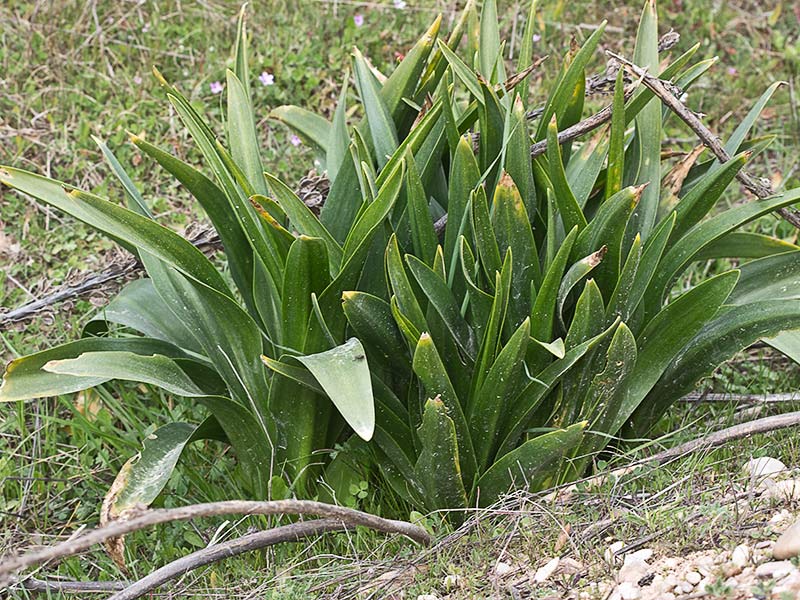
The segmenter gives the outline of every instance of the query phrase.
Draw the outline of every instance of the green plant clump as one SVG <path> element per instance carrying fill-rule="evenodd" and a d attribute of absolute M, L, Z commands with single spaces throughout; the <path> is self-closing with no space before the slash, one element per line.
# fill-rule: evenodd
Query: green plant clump
<path fill-rule="evenodd" d="M 756 341 L 780 334 L 775 346 L 792 349 L 800 322 L 800 248 L 772 237 L 740 231 L 741 226 L 800 200 L 800 189 L 720 208 L 721 195 L 752 156 L 766 149 L 770 139 L 745 139 L 776 86 L 769 88 L 724 146 L 734 159 L 723 163 L 710 159 L 678 166 L 669 178 L 661 157 L 662 127 L 669 114 L 649 90 L 616 79 L 611 122 L 583 141 L 559 141 L 559 133 L 582 119 L 587 68 L 603 35 L 604 24 L 566 57 L 537 121 L 528 118 L 534 6 L 530 11 L 515 75 L 506 74 L 494 0 L 485 0 L 480 16 L 471 1 L 447 39 L 439 39 L 439 18 L 387 77 L 356 52 L 335 113 L 331 121 L 293 106 L 272 112 L 313 147 L 332 187 L 318 215 L 285 184 L 263 170 L 250 97 L 246 30 L 241 19 L 233 69 L 227 73 L 226 146 L 182 93 L 159 76 L 167 97 L 204 157 L 206 174 L 137 136 L 131 142 L 178 180 L 202 206 L 223 242 L 227 268 L 221 271 L 193 245 L 152 218 L 147 203 L 108 148 L 102 148 L 126 192 L 127 207 L 32 173 L 5 166 L 0 181 L 93 226 L 139 257 L 147 272 L 92 318 L 80 339 L 11 362 L 0 393 L 5 402 L 71 393 L 117 379 L 144 382 L 204 405 L 209 416 L 202 424 L 174 423 L 161 426 L 119 473 L 109 505 L 112 517 L 161 493 L 186 444 L 208 438 L 231 444 L 237 455 L 240 473 L 255 498 L 300 497 L 360 501 L 380 476 L 386 504 L 423 510 L 456 509 L 489 504 L 516 484 L 538 489 L 582 475 L 610 441 L 647 435 L 673 403 L 732 354 Z M 655 73 L 660 65 L 655 4 L 647 0 L 639 27 L 633 61 Z M 659 75 L 685 91 L 712 66 L 713 60 L 694 60 L 697 45 L 662 69 Z M 681 278 L 694 262 L 728 258 L 751 260 L 713 276 Z"/>

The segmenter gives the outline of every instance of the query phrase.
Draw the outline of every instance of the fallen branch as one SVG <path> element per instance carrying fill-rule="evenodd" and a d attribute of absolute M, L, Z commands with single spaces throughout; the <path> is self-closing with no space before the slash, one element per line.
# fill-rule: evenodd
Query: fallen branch
<path fill-rule="evenodd" d="M 112 596 L 107 600 L 133 600 L 142 596 L 165 583 L 200 567 L 245 553 L 280 543 L 298 541 L 304 538 L 328 532 L 345 530 L 346 526 L 342 521 L 334 519 L 321 519 L 291 524 L 264 531 L 260 531 L 202 549 L 169 563 L 137 581 L 122 591 Z"/>
<path fill-rule="evenodd" d="M 0 578 L 14 573 L 22 569 L 52 560 L 83 553 L 93 546 L 144 528 L 169 522 L 190 520 L 205 517 L 237 514 L 246 515 L 280 515 L 291 514 L 323 517 L 336 520 L 348 526 L 363 526 L 385 533 L 400 534 L 426 546 L 431 543 L 432 537 L 422 528 L 407 522 L 387 519 L 352 509 L 313 501 L 296 500 L 256 501 L 233 500 L 192 505 L 173 509 L 162 509 L 148 510 L 127 520 L 118 520 L 51 547 L 25 554 L 0 563 Z"/>
<path fill-rule="evenodd" d="M 693 392 L 680 399 L 681 402 L 688 403 L 724 403 L 753 404 L 775 404 L 795 402 L 800 402 L 800 394 L 796 393 L 762 394 L 736 394 Z"/>
<path fill-rule="evenodd" d="M 705 146 L 709 148 L 720 162 L 727 162 L 732 158 L 725 149 L 718 137 L 703 124 L 697 115 L 685 106 L 671 90 L 671 84 L 665 82 L 621 56 L 611 51 L 606 51 L 607 55 L 620 62 L 624 68 L 641 79 L 644 84 L 671 110 L 692 129 Z M 770 185 L 757 180 L 744 171 L 739 171 L 736 176 L 745 188 L 761 199 L 774 195 Z M 786 208 L 777 209 L 779 215 L 795 227 L 800 229 L 800 213 Z"/>
<path fill-rule="evenodd" d="M 68 594 L 107 593 L 120 591 L 126 588 L 128 584 L 123 581 L 90 581 L 86 582 L 67 580 L 43 580 L 32 577 L 28 577 L 17 580 L 13 578 L 11 583 L 27 591 L 54 594 Z"/>

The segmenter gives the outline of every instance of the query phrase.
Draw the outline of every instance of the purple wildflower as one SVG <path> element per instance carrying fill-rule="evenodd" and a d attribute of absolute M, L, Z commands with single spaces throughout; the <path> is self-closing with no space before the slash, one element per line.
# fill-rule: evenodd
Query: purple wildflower
<path fill-rule="evenodd" d="M 273 74 L 263 70 L 259 77 L 259 81 L 265 86 L 270 86 L 275 83 L 275 79 Z"/>
<path fill-rule="evenodd" d="M 395 9 L 402 10 L 406 8 L 407 4 L 405 0 L 393 0 L 393 5 Z"/>
<path fill-rule="evenodd" d="M 214 94 L 219 94 L 223 91 L 223 87 L 222 83 L 218 81 L 215 81 L 210 84 L 210 91 Z"/>
<path fill-rule="evenodd" d="M 298 136 L 293 134 L 290 139 L 290 143 L 294 146 L 296 147 L 300 145 L 301 144 L 301 140 Z"/>
<path fill-rule="evenodd" d="M 534 43 L 538 43 L 541 39 L 541 35 L 537 33 L 533 35 L 532 40 Z"/>
<path fill-rule="evenodd" d="M 727 71 L 728 75 L 732 76 L 736 76 L 738 74 L 738 70 L 735 67 L 731 66 L 732 67 L 728 67 Z"/>
<path fill-rule="evenodd" d="M 354 15 L 353 20 L 354 23 L 356 27 L 360 27 L 363 26 L 364 22 L 364 17 L 361 13 Z"/>

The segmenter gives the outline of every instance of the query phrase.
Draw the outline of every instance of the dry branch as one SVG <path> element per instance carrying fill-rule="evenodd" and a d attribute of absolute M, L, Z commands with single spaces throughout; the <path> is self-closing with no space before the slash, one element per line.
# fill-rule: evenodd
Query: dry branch
<path fill-rule="evenodd" d="M 620 62 L 625 69 L 642 79 L 643 84 L 647 87 L 671 110 L 692 129 L 705 146 L 711 150 L 720 162 L 728 162 L 731 158 L 717 136 L 706 127 L 695 113 L 688 109 L 671 90 L 672 85 L 650 74 L 645 70 L 623 57 L 610 51 L 606 51 L 607 55 Z M 761 199 L 774 195 L 770 185 L 757 180 L 744 171 L 739 171 L 736 177 L 745 188 Z M 795 227 L 800 229 L 800 214 L 796 211 L 786 208 L 782 208 L 777 211 L 780 216 Z"/>
<path fill-rule="evenodd" d="M 348 508 L 312 501 L 296 500 L 256 501 L 233 500 L 192 505 L 173 509 L 163 509 L 147 510 L 127 520 L 119 520 L 51 547 L 25 554 L 0 563 L 0 578 L 14 573 L 22 569 L 49 561 L 79 554 L 100 543 L 145 528 L 169 522 L 190 520 L 204 517 L 239 514 L 244 515 L 281 515 L 290 514 L 323 517 L 336 520 L 348 526 L 363 526 L 385 533 L 400 534 L 427 546 L 433 539 L 423 528 L 404 521 L 391 520 Z"/>
<path fill-rule="evenodd" d="M 205 548 L 171 562 L 137 581 L 122 591 L 112 596 L 107 600 L 133 600 L 142 596 L 163 584 L 202 566 L 230 558 L 251 551 L 284 542 L 298 541 L 304 538 L 327 532 L 345 530 L 346 526 L 342 521 L 334 519 L 321 519 L 291 524 L 250 534 Z"/>
<path fill-rule="evenodd" d="M 658 465 L 663 465 L 674 460 L 696 452 L 709 450 L 723 445 L 729 442 L 758 434 L 771 432 L 786 428 L 800 426 L 800 411 L 796 411 L 774 416 L 766 417 L 733 426 L 707 435 L 636 461 L 605 474 L 589 477 L 573 483 L 558 487 L 544 496 L 545 501 L 554 501 L 563 494 L 568 495 L 577 490 L 577 486 L 581 484 L 592 487 L 600 486 L 610 478 L 619 478 L 631 472 L 640 466 L 654 463 Z"/>

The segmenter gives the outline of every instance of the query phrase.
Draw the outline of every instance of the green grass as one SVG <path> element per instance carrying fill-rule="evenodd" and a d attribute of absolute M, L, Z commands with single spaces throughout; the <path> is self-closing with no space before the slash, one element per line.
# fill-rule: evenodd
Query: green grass
<path fill-rule="evenodd" d="M 149 71 L 154 64 L 210 116 L 222 131 L 220 97 L 211 92 L 210 83 L 223 80 L 238 11 L 237 1 L 112 3 L 50 2 L 5 2 L 0 9 L 0 162 L 39 171 L 113 198 L 123 197 L 89 136 L 98 134 L 113 148 L 164 222 L 179 229 L 202 218 L 186 194 L 126 143 L 126 131 L 136 132 L 194 162 L 200 161 Z M 743 518 L 715 502 L 720 490 L 741 480 L 740 469 L 745 457 L 768 454 L 797 465 L 800 452 L 795 434 L 756 437 L 706 455 L 689 457 L 663 469 L 647 469 L 607 489 L 580 491 L 577 501 L 548 513 L 532 511 L 526 517 L 486 514 L 461 538 L 424 557 L 406 582 L 409 598 L 419 593 L 491 594 L 498 585 L 487 578 L 501 550 L 535 567 L 552 551 L 561 525 L 570 524 L 574 531 L 620 511 L 632 494 L 645 492 L 658 501 L 636 503 L 603 534 L 625 540 L 667 530 L 660 543 L 677 552 L 724 543 Z M 102 498 L 119 467 L 139 449 L 142 438 L 168 420 L 198 421 L 203 411 L 151 388 L 112 383 L 91 394 L 0 408 L 0 550 L 56 541 L 97 520 Z M 253 84 L 266 166 L 292 182 L 313 167 L 309 150 L 291 145 L 288 130 L 265 119 L 270 109 L 287 102 L 328 114 L 333 109 L 352 45 L 358 45 L 379 69 L 387 69 L 440 10 L 448 23 L 452 1 L 421 0 L 398 12 L 388 0 L 368 5 L 302 0 L 264 0 L 254 3 L 251 16 L 253 74 L 273 73 L 275 85 Z M 770 12 L 751 1 L 661 0 L 661 31 L 673 27 L 683 35 L 677 53 L 702 40 L 698 57 L 721 56 L 706 86 L 690 91 L 690 107 L 709 114 L 708 125 L 724 137 L 772 80 L 788 80 L 794 92 L 780 90 L 756 129 L 779 137 L 752 169 L 759 175 L 772 175 L 775 187 L 800 181 L 797 149 L 800 135 L 796 88 L 800 71 L 799 15 L 786 2 Z M 196 595 L 225 588 L 226 597 L 245 597 L 255 589 L 265 598 L 284 598 L 350 592 L 366 580 L 416 556 L 412 545 L 359 531 L 355 536 L 329 536 L 310 545 L 291 544 L 208 568 L 181 582 Z M 59 285 L 76 273 L 100 268 L 115 256 L 110 243 L 72 221 L 5 190 L 0 190 L 0 306 L 10 309 Z M 542 2 L 535 55 L 559 56 L 572 35 L 583 40 L 589 29 L 565 25 L 609 20 L 608 47 L 630 54 L 640 3 L 606 13 L 603 2 Z M 189 448 L 186 461 L 156 504 L 167 506 L 245 496 L 234 462 L 222 445 L 209 442 Z M 207 543 L 224 521 L 210 518 L 192 526 L 174 525 L 128 536 L 128 559 L 134 578 Z M 2 332 L 1 359 L 77 337 L 93 303 L 81 299 L 74 306 Z M 795 367 L 751 360 L 726 366 L 706 383 L 715 390 L 755 393 L 793 391 L 800 382 Z M 660 431 L 678 431 L 663 443 L 675 444 L 733 419 L 733 405 L 685 405 L 665 418 Z M 120 578 L 118 568 L 100 551 L 67 560 L 45 572 L 79 580 Z M 688 533 L 674 509 L 687 499 L 710 514 L 699 520 L 711 524 Z M 533 102 L 542 101 L 558 65 L 549 61 L 537 76 Z M 219 531 L 227 537 L 267 523 L 265 519 L 232 519 Z M 695 139 L 673 119 L 674 149 L 690 150 Z M 762 219 L 757 226 L 789 238 L 796 233 L 773 217 Z M 511 33 L 516 9 L 526 3 L 500 2 L 504 27 Z M 582 560 L 604 546 L 591 540 L 574 550 Z M 374 510 L 380 490 L 373 484 L 359 506 Z M 436 514 L 427 521 L 439 536 L 448 531 Z M 444 589 L 448 574 L 461 577 L 457 589 Z M 353 15 L 362 13 L 366 25 L 356 28 Z M 609 468 L 631 457 L 608 457 Z M 592 72 L 602 71 L 605 61 L 598 55 Z M 594 108 L 609 100 L 602 97 L 591 100 Z"/>

